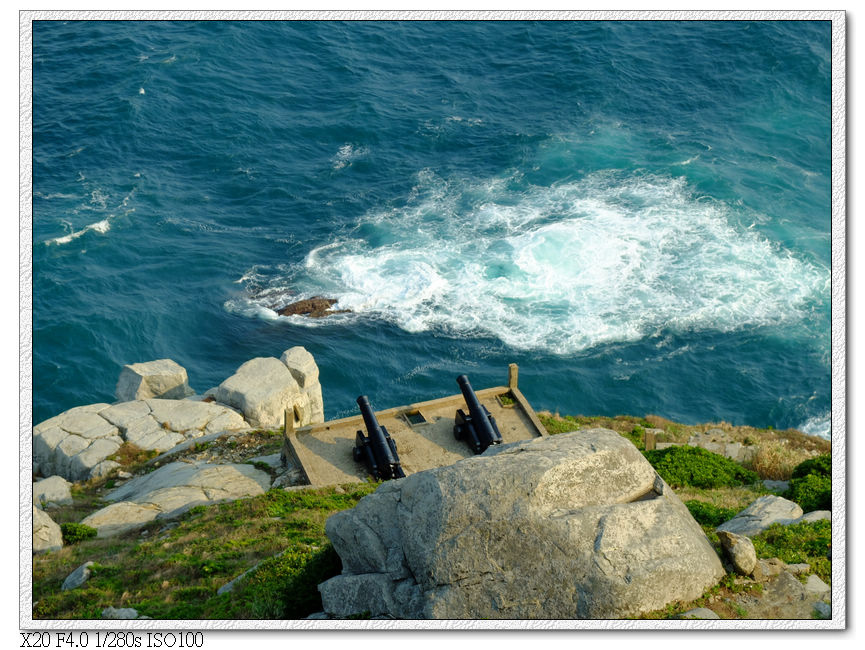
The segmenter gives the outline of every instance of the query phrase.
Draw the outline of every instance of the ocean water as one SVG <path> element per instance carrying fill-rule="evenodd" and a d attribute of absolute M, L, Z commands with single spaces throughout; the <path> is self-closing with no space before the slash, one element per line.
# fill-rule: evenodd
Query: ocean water
<path fill-rule="evenodd" d="M 112 400 L 122 364 L 169 357 L 185 367 L 198 393 L 218 384 L 246 360 L 302 345 L 313 353 L 320 368 L 327 419 L 354 414 L 360 393 L 381 409 L 458 392 L 455 376 L 466 372 L 476 388 L 505 383 L 510 361 L 520 365 L 520 386 L 535 408 L 574 414 L 655 414 L 686 422 L 717 421 L 802 430 L 830 437 L 830 24 L 826 22 L 569 22 L 54 22 L 33 24 L 33 417 L 35 423 L 77 405 Z M 333 297 L 347 313 L 320 320 L 276 316 L 287 302 L 319 295 Z"/>

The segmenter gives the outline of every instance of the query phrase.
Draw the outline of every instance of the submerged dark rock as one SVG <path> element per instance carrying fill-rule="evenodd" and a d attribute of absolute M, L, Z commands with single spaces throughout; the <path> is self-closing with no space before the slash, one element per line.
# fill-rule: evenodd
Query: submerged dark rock
<path fill-rule="evenodd" d="M 278 310 L 277 313 L 281 316 L 299 315 L 314 318 L 319 318 L 341 313 L 348 313 L 350 310 L 332 310 L 331 307 L 339 301 L 333 299 L 317 296 L 312 298 L 298 301 L 290 304 Z"/>

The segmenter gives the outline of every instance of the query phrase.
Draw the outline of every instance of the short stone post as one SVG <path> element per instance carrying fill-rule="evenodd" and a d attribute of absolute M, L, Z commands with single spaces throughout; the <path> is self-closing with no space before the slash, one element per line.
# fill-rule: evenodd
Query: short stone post
<path fill-rule="evenodd" d="M 508 387 L 513 389 L 517 388 L 518 382 L 518 364 L 514 363 L 509 364 L 508 383 Z"/>

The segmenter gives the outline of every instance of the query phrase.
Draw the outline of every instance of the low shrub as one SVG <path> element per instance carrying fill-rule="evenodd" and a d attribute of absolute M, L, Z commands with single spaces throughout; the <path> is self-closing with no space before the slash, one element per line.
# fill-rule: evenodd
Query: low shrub
<path fill-rule="evenodd" d="M 96 537 L 98 531 L 94 528 L 84 524 L 68 522 L 60 525 L 64 545 L 70 545 L 75 544 L 81 541 Z"/>
<path fill-rule="evenodd" d="M 732 518 L 738 513 L 738 510 L 731 508 L 722 508 L 702 501 L 694 500 L 689 500 L 684 503 L 693 517 L 702 526 L 709 527 L 713 529 Z"/>
<path fill-rule="evenodd" d="M 831 494 L 832 486 L 830 477 L 813 474 L 809 474 L 801 478 L 791 479 L 789 488 L 782 496 L 796 503 L 806 512 L 817 510 L 831 510 Z"/>
<path fill-rule="evenodd" d="M 689 486 L 703 488 L 731 487 L 751 484 L 759 480 L 759 476 L 754 472 L 725 457 L 698 447 L 676 446 L 660 450 L 652 450 L 643 452 L 648 461 L 671 487 L 682 487 Z"/>
<path fill-rule="evenodd" d="M 827 477 L 831 477 L 831 457 L 828 453 L 812 459 L 807 460 L 801 463 L 793 470 L 791 478 L 795 479 L 799 478 L 803 478 L 810 474 Z"/>
<path fill-rule="evenodd" d="M 792 473 L 789 487 L 783 496 L 797 503 L 806 512 L 831 509 L 831 458 L 829 454 L 825 454 L 805 461 L 796 466 Z"/>

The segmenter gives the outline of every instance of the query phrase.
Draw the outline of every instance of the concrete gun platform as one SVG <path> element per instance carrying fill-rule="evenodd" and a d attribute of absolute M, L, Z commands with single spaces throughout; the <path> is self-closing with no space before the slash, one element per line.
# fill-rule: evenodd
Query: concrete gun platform
<path fill-rule="evenodd" d="M 450 464 L 474 454 L 465 442 L 456 440 L 453 433 L 456 409 L 467 409 L 462 393 L 438 399 L 386 409 L 375 413 L 380 425 L 386 428 L 396 444 L 402 468 L 406 475 Z M 356 431 L 366 432 L 362 416 L 358 415 L 285 432 L 283 454 L 303 471 L 310 485 L 316 487 L 369 480 L 366 465 L 353 459 Z M 478 399 L 496 420 L 504 444 L 548 435 L 530 405 L 517 387 L 517 371 L 515 363 L 510 366 L 509 385 L 477 390 Z"/>

